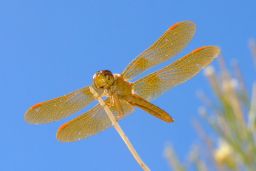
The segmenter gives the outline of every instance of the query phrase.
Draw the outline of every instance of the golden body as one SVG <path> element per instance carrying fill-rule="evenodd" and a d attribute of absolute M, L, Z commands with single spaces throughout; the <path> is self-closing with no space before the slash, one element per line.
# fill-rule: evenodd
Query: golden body
<path fill-rule="evenodd" d="M 116 106 L 120 116 L 117 118 L 121 118 L 124 112 L 123 111 L 120 100 L 123 100 L 134 106 L 138 107 L 166 122 L 172 122 L 173 120 L 169 114 L 160 108 L 149 102 L 138 95 L 136 95 L 133 89 L 133 84 L 127 81 L 119 74 L 113 74 L 109 71 L 108 70 L 104 70 L 96 73 L 93 78 L 94 84 L 94 86 L 98 89 L 103 89 L 103 93 L 102 96 L 106 96 L 111 98 L 111 106 Z"/>

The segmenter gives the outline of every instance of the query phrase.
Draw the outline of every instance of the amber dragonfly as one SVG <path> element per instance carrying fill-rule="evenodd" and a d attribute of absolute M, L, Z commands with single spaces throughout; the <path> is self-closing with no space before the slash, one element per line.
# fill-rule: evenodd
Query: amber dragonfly
<path fill-rule="evenodd" d="M 168 123 L 173 122 L 173 118 L 164 110 L 149 102 L 171 88 L 191 78 L 208 65 L 219 55 L 220 49 L 215 46 L 204 46 L 197 49 L 171 64 L 136 81 L 132 82 L 131 80 L 136 78 L 136 76 L 153 67 L 168 60 L 176 55 L 184 49 L 186 45 L 190 42 L 195 33 L 196 27 L 194 23 L 190 21 L 185 21 L 177 23 L 169 28 L 155 43 L 135 58 L 124 70 L 121 74 L 114 74 L 108 70 L 102 70 L 95 73 L 93 77 L 92 85 L 101 97 L 106 97 L 105 102 L 115 116 L 117 121 L 123 118 L 132 112 L 137 107 L 158 118 Z M 47 123 L 59 120 L 69 116 L 77 112 L 85 107 L 95 100 L 95 99 L 88 86 L 80 89 L 63 96 L 37 104 L 28 109 L 25 115 L 25 120 L 30 123 L 37 124 Z M 57 132 L 57 139 L 64 142 L 70 142 L 82 139 L 98 133 L 108 128 L 112 125 L 102 106 L 98 104 L 85 113 L 62 125 Z"/>

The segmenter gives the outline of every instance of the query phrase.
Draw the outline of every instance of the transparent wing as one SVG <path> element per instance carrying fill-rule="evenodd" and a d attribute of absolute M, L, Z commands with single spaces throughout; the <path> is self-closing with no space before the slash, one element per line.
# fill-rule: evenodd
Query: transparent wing
<path fill-rule="evenodd" d="M 220 52 L 220 48 L 213 46 L 207 46 L 196 49 L 189 54 L 180 59 L 164 68 L 149 75 L 135 82 L 133 86 L 134 91 L 139 95 L 145 99 L 151 100 L 157 97 L 167 90 L 193 77 L 202 69 L 212 62 L 214 58 L 218 56 Z"/>
<path fill-rule="evenodd" d="M 111 122 L 109 119 L 102 106 L 98 104 L 93 108 L 89 111 L 74 119 L 62 125 L 59 129 L 57 133 L 57 139 L 63 142 L 70 142 L 77 141 L 81 139 L 86 138 L 104 130 L 112 126 Z M 126 116 L 134 110 L 133 106 L 123 100 L 120 100 L 124 115 L 122 115 L 122 118 L 119 117 L 117 109 L 113 106 L 110 106 L 110 100 L 106 99 L 105 103 L 109 106 L 111 110 L 117 119 L 121 119 Z"/>
<path fill-rule="evenodd" d="M 177 54 L 182 51 L 182 50 L 191 40 L 195 32 L 196 28 L 194 23 L 190 21 L 185 21 L 176 24 L 169 28 L 151 47 L 146 50 L 131 62 L 123 72 L 123 74 L 122 74 L 125 79 L 129 80 L 148 69 L 169 59 Z"/>
<path fill-rule="evenodd" d="M 25 116 L 25 120 L 28 122 L 36 124 L 43 123 L 48 123 L 50 122 L 59 120 L 72 114 L 80 110 L 90 103 L 94 100 L 94 98 L 89 89 L 89 87 L 85 87 L 85 88 L 80 89 L 73 92 L 69 94 L 50 100 L 40 103 L 37 104 L 33 106 L 26 112 Z"/>

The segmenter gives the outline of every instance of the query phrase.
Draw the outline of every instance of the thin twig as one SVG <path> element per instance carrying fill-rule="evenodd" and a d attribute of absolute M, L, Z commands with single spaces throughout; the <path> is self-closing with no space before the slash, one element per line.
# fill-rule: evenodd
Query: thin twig
<path fill-rule="evenodd" d="M 105 103 L 101 97 L 98 94 L 93 87 L 90 86 L 90 90 L 91 92 L 97 100 L 98 100 L 100 104 L 104 109 L 112 124 L 123 140 L 132 154 L 135 159 L 144 171 L 150 171 L 149 167 L 144 163 L 140 157 L 130 141 L 129 141 L 128 137 L 127 137 L 122 129 L 116 120 L 113 114 L 109 108 Z"/>

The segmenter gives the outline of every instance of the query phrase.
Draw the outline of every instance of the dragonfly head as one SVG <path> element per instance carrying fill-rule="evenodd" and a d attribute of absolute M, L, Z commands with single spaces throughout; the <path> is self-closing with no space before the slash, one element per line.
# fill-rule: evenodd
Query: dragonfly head
<path fill-rule="evenodd" d="M 96 88 L 107 89 L 111 87 L 114 82 L 114 77 L 111 71 L 107 70 L 102 70 L 97 72 L 96 72 L 93 77 L 93 81 Z"/>

